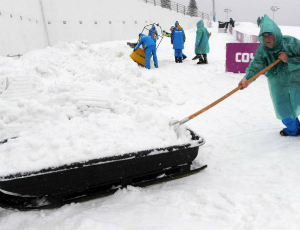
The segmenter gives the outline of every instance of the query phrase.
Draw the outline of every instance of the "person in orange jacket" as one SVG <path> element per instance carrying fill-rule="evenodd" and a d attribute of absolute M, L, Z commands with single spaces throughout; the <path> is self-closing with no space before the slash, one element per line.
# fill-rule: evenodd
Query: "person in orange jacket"
<path fill-rule="evenodd" d="M 153 24 L 151 29 L 149 31 L 148 36 L 150 36 L 155 43 L 156 45 L 156 41 L 157 41 L 159 37 L 157 31 L 155 27 L 155 24 Z"/>

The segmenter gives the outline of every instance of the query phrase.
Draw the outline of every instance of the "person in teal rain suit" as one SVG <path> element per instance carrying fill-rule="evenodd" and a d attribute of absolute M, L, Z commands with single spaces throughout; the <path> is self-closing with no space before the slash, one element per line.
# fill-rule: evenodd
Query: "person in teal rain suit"
<path fill-rule="evenodd" d="M 300 115 L 300 40 L 290 36 L 283 36 L 279 27 L 266 15 L 265 15 L 261 24 L 261 27 L 259 35 L 259 39 L 261 44 L 256 51 L 255 56 L 250 63 L 248 68 L 246 70 L 246 74 L 239 84 L 244 90 L 248 85 L 246 81 L 263 69 L 278 59 L 282 60 L 280 62 L 265 73 L 265 74 L 268 79 L 270 93 L 277 118 L 281 120 L 286 127 L 280 131 L 280 135 L 285 136 L 300 136 L 300 128 L 298 116 Z"/>
<path fill-rule="evenodd" d="M 174 52 L 175 58 L 175 62 L 178 63 L 182 63 L 182 51 L 184 48 L 185 36 L 184 31 L 180 26 L 177 20 L 175 23 L 175 28 L 171 35 L 171 42 L 173 45 Z"/>
<path fill-rule="evenodd" d="M 258 17 L 257 22 L 258 27 L 260 27 L 261 23 L 261 19 L 262 18 Z"/>
<path fill-rule="evenodd" d="M 155 43 L 156 45 L 156 41 L 157 41 L 159 37 L 157 31 L 155 27 L 155 24 L 153 24 L 151 29 L 149 31 L 148 36 L 150 36 Z"/>
<path fill-rule="evenodd" d="M 205 29 L 203 20 L 200 20 L 197 24 L 196 38 L 195 45 L 195 52 L 196 56 L 194 59 L 200 58 L 199 59 L 199 63 L 198 61 L 197 64 L 207 64 L 207 54 L 208 54 L 210 50 L 209 45 L 209 39 L 210 35 L 206 28 Z"/>
<path fill-rule="evenodd" d="M 158 63 L 156 53 L 156 45 L 152 38 L 143 34 L 139 34 L 139 41 L 137 45 L 135 46 L 134 51 L 138 49 L 140 45 L 143 45 L 143 47 L 145 51 L 145 60 L 146 68 L 149 69 L 150 69 L 150 62 L 151 54 L 153 55 L 153 59 L 155 67 L 158 68 Z"/>

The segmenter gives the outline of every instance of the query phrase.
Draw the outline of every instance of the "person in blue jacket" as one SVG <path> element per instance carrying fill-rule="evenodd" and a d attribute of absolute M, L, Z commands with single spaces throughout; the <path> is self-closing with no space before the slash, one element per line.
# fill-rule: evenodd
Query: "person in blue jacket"
<path fill-rule="evenodd" d="M 169 33 L 164 30 L 163 31 L 163 35 L 167 37 L 170 37 L 171 38 L 173 31 L 174 33 L 175 26 L 171 26 L 170 31 L 172 32 L 170 33 Z M 183 52 L 182 55 L 182 60 L 185 60 L 187 57 Z"/>
<path fill-rule="evenodd" d="M 145 35 L 140 33 L 139 36 L 139 41 L 137 45 L 135 46 L 134 51 L 138 49 L 140 45 L 142 45 L 145 51 L 146 68 L 149 69 L 150 69 L 150 62 L 151 54 L 153 55 L 153 59 L 155 67 L 158 68 L 158 63 L 156 53 L 156 45 L 154 41 L 153 41 L 151 37 Z"/>
<path fill-rule="evenodd" d="M 155 27 L 155 24 L 153 24 L 151 29 L 149 31 L 148 36 L 150 36 L 155 43 L 156 45 L 156 41 L 157 41 L 159 37 L 157 31 Z"/>
<path fill-rule="evenodd" d="M 180 26 L 177 20 L 175 23 L 175 28 L 172 34 L 171 35 L 171 43 L 173 44 L 173 48 L 175 53 L 175 62 L 178 63 L 182 63 L 182 51 L 184 48 L 185 37 L 183 29 Z"/>

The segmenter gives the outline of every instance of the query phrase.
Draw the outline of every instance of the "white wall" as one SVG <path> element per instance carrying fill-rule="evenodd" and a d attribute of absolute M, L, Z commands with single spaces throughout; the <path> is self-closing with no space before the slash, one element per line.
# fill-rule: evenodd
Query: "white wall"
<path fill-rule="evenodd" d="M 123 40 L 136 38 L 145 25 L 155 22 L 160 24 L 164 29 L 168 30 L 178 20 L 184 29 L 195 27 L 200 18 L 193 18 L 170 10 L 144 3 L 144 0 L 69 0 L 42 0 L 46 10 L 45 15 L 47 22 L 47 29 L 49 33 L 51 46 L 55 44 L 59 41 L 64 41 L 71 42 L 77 40 L 87 39 L 91 43 L 113 40 Z M 81 20 L 82 24 L 79 23 Z"/>
<path fill-rule="evenodd" d="M 196 28 L 196 23 L 201 19 L 188 16 L 166 9 L 146 3 L 142 0 L 0 0 L 0 11 L 7 12 L 5 15 L 0 15 L 0 55 L 5 55 L 21 54 L 33 49 L 40 48 L 50 45 L 55 45 L 58 41 L 73 42 L 77 40 L 87 40 L 91 43 L 97 43 L 105 41 L 135 39 L 142 30 L 145 25 L 153 23 L 159 23 L 163 29 L 168 30 L 178 20 L 184 29 Z M 40 8 L 43 8 L 44 12 L 45 24 L 43 21 L 43 15 Z M 28 17 L 24 20 L 20 20 L 20 15 L 25 16 Z M 16 15 L 10 19 L 10 14 Z M 27 20 L 31 17 L 31 21 Z"/>
<path fill-rule="evenodd" d="M 1 11 L 0 20 L 0 55 L 2 56 L 22 54 L 34 49 L 43 48 L 48 45 L 44 24 L 41 12 L 41 8 L 39 0 L 0 0 L 0 13 Z"/>

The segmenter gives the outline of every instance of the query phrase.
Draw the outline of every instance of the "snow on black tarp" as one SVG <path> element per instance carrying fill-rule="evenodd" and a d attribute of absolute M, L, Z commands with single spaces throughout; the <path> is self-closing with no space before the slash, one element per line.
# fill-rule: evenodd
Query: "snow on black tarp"
<path fill-rule="evenodd" d="M 17 137 L 0 146 L 0 176 L 19 172 L 36 171 L 46 168 L 133 152 L 150 149 L 186 144 L 191 142 L 191 134 L 183 127 L 179 137 L 169 125 L 172 115 L 159 112 L 159 108 L 167 106 L 170 101 L 167 84 L 152 75 L 144 75 L 128 57 L 130 51 L 125 42 L 113 47 L 108 47 L 110 43 L 98 45 L 91 45 L 86 42 L 78 42 L 70 44 L 62 42 L 51 48 L 29 52 L 19 59 L 1 58 L 1 62 L 5 69 L 2 74 L 7 80 L 7 88 L 5 92 L 5 98 L 0 96 L 0 127 L 2 131 L 0 135 L 0 140 L 13 136 Z M 20 88 L 26 90 L 30 87 L 31 94 L 26 98 L 20 96 Z M 30 75 L 30 86 L 25 82 Z M 112 64 L 118 62 L 118 66 Z M 14 84 L 17 80 L 19 84 Z"/>

